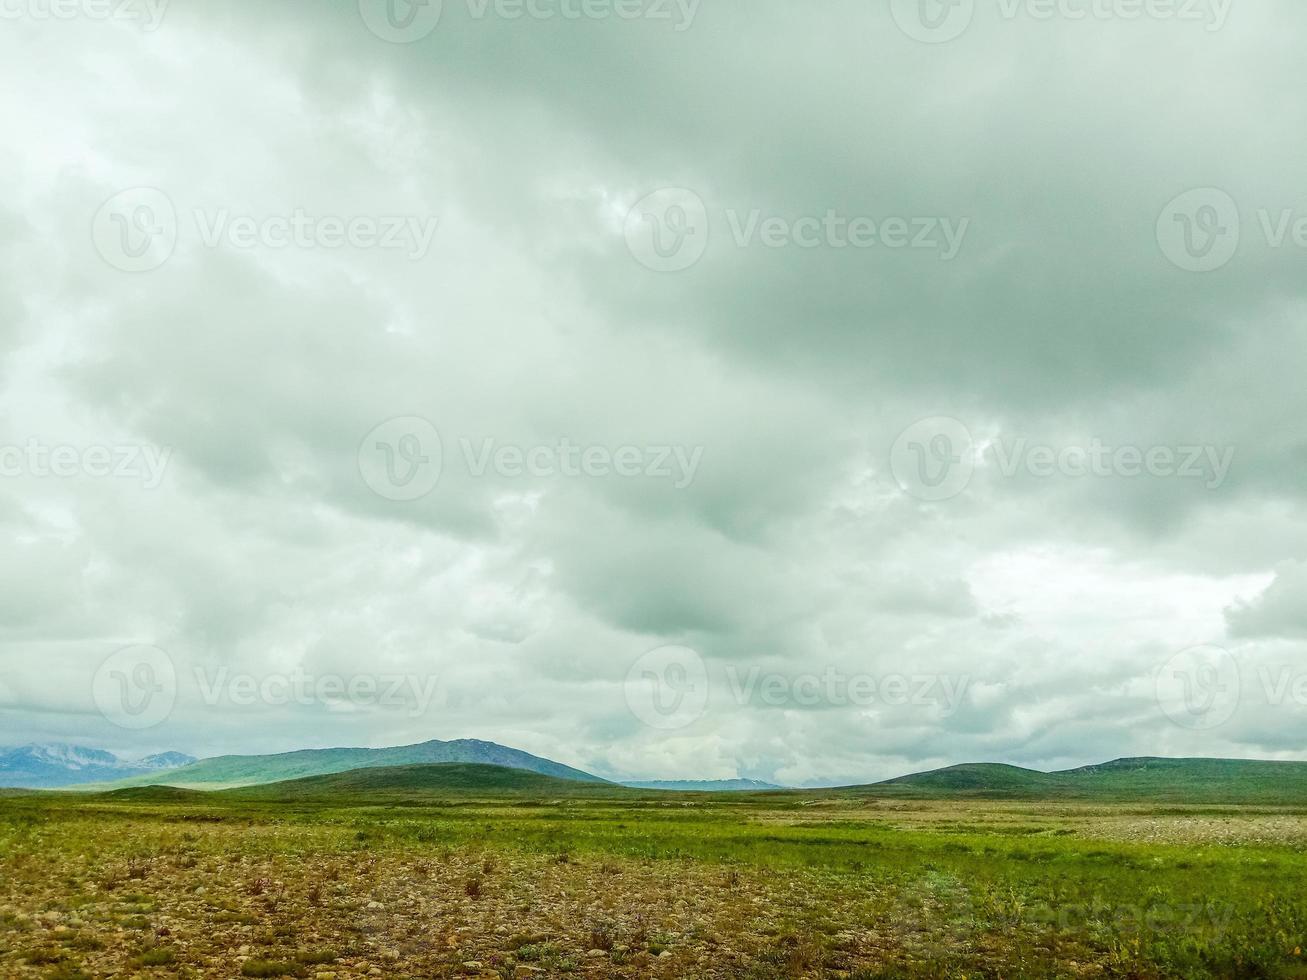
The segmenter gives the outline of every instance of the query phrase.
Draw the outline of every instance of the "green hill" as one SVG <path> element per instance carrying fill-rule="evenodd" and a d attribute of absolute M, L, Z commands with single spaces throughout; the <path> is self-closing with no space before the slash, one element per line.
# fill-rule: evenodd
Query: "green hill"
<path fill-rule="evenodd" d="M 848 792 L 876 796 L 1034 800 L 1142 801 L 1168 803 L 1239 803 L 1307 805 L 1307 762 L 1288 762 L 1204 759 L 1134 758 L 1050 773 L 997 764 L 960 765 L 901 777 L 874 784 L 848 788 Z"/>
<path fill-rule="evenodd" d="M 271 755 L 214 757 L 163 773 L 137 777 L 97 788 L 109 789 L 149 785 L 163 785 L 196 789 L 220 789 L 256 785 L 367 768 L 453 763 L 497 766 L 530 771 L 559 779 L 606 784 L 605 780 L 580 770 L 495 743 L 475 740 L 431 741 L 414 745 L 378 749 L 342 748 L 297 751 Z"/>
<path fill-rule="evenodd" d="M 899 789 L 937 793 L 944 795 L 1040 795 L 1056 791 L 1060 784 L 1056 775 L 1002 764 L 979 763 L 957 765 L 942 769 L 903 776 L 861 788 L 891 791 Z"/>
<path fill-rule="evenodd" d="M 519 795 L 535 797 L 562 797 L 580 795 L 621 795 L 629 791 L 610 783 L 557 778 L 526 770 L 481 764 L 428 764 L 393 767 L 368 767 L 349 771 L 222 791 L 215 794 L 218 798 L 248 801 L 275 801 L 390 802 L 407 799 L 422 800 L 434 797 L 490 795 Z"/>
<path fill-rule="evenodd" d="M 123 801 L 157 803 L 195 803 L 207 801 L 207 794 L 201 791 L 155 785 L 157 786 L 134 787 L 108 791 L 102 794 L 103 799 L 115 802 Z"/>

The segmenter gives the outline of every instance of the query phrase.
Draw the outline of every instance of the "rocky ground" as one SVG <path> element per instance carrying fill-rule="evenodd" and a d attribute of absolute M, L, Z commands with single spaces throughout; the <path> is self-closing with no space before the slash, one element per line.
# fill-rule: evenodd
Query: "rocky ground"
<path fill-rule="evenodd" d="M 737 861 L 691 859 L 668 837 L 655 857 L 507 843 L 501 829 L 554 820 L 584 841 L 608 826 L 597 812 L 486 811 L 487 815 L 361 817 L 353 811 L 288 814 L 273 810 L 220 814 L 186 809 L 34 807 L 6 813 L 0 800 L 0 977 L 76 980 L 142 977 L 294 977 L 334 980 L 377 977 L 662 977 L 666 978 L 1172 976 L 1162 958 L 1205 963 L 1235 940 L 1176 920 L 1152 935 L 1123 928 L 1084 896 L 1110 901 L 1118 885 L 1094 885 L 1091 878 L 1118 871 L 1096 842 L 1081 843 L 1065 818 L 1000 808 L 896 807 L 868 816 L 847 808 L 837 821 L 806 810 L 750 816 Z M 1259 930 L 1239 955 L 1294 966 L 1299 906 L 1284 908 L 1255 888 L 1232 915 Z M 1222 815 L 1146 818 L 1136 815 L 1086 812 L 1083 825 L 1101 821 L 1104 837 L 1187 839 L 1207 827 L 1206 845 L 1225 849 L 1231 825 Z M 848 853 L 853 818 L 873 820 L 896 841 L 932 826 L 931 835 L 896 857 L 870 837 L 854 868 L 822 862 L 826 848 Z M 1054 894 L 1074 873 L 1088 882 L 1075 903 L 1049 911 L 1003 882 L 1011 869 L 1029 875 L 1036 859 L 1041 893 Z M 1245 833 L 1295 839 L 1298 818 L 1259 816 Z M 661 834 L 638 812 L 621 824 L 618 840 Z M 1115 881 L 1146 886 L 1148 877 L 1124 867 Z M 1024 843 L 1032 838 L 1067 847 L 1037 855 Z M 985 869 L 985 891 L 962 867 Z M 729 829 L 739 826 L 734 807 L 721 820 Z M 498 827 L 496 841 L 468 839 Z M 789 856 L 800 843 L 811 860 Z M 1286 969 L 1257 975 L 1303 976 Z"/>
<path fill-rule="evenodd" d="M 9 856 L 0 892 L 0 970 L 7 976 L 72 978 L 166 975 L 338 978 L 464 976 L 731 977 L 853 973 L 911 959 L 914 946 L 929 939 L 902 922 L 884 921 L 874 927 L 841 928 L 851 921 L 875 920 L 876 895 L 844 895 L 815 875 L 771 876 L 682 862 L 641 862 L 434 848 L 420 858 L 359 850 L 339 854 L 332 843 L 306 839 L 304 854 L 258 853 L 290 849 L 283 830 L 200 825 L 169 840 L 137 840 L 137 856 L 97 856 L 91 844 L 74 856 L 63 845 Z"/>

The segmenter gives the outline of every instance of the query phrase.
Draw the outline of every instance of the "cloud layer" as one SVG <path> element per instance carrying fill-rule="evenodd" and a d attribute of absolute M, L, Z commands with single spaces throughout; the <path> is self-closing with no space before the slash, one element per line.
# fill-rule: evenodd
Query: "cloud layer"
<path fill-rule="evenodd" d="M 0 209 L 0 683 L 0 740 L 86 742 L 130 754 L 177 748 L 197 755 L 464 737 L 490 738 L 610 776 L 850 783 L 970 759 L 1058 767 L 1136 753 L 1307 758 L 1298 672 L 1307 673 L 1305 301 L 1307 102 L 1298 95 L 1307 12 L 1291 0 L 1184 5 L 1000 4 L 932 29 L 916 3 L 572 4 L 345 2 L 210 10 L 178 0 L 129 20 L 19 8 L 0 33 L 11 93 L 0 105 L 6 202 Z"/>

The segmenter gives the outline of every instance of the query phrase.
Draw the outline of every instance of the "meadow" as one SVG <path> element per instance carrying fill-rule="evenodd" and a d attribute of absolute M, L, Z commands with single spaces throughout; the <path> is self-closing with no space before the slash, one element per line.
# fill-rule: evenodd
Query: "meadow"
<path fill-rule="evenodd" d="M 158 789 L 102 794 L 17 794 L 0 797 L 0 976 L 72 980 L 103 977 L 619 977 L 1307 977 L 1307 809 L 1294 807 L 870 798 L 837 794 L 694 795 L 587 789 L 556 797 L 529 791 L 416 794 L 279 793 L 203 793 Z"/>

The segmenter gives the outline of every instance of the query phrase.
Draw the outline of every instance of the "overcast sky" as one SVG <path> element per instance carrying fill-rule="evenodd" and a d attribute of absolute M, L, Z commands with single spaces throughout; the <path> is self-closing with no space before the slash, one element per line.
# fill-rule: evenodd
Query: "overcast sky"
<path fill-rule="evenodd" d="M 0 744 L 65 741 L 137 755 L 172 748 L 201 755 L 473 737 L 501 742 L 611 777 L 758 778 L 793 784 L 860 782 L 967 760 L 1060 768 L 1135 754 L 1307 758 L 1307 101 L 1301 83 L 1307 12 L 1300 0 L 989 1 L 483 0 L 246 3 L 7 0 L 0 24 L 0 179 Z"/>

